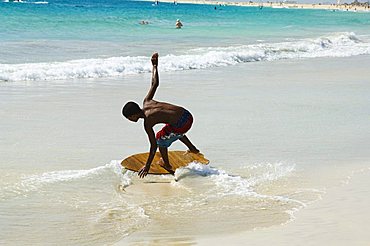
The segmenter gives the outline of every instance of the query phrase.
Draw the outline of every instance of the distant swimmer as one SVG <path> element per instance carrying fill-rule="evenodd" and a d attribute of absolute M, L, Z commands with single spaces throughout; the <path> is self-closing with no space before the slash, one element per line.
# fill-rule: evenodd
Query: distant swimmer
<path fill-rule="evenodd" d="M 176 28 L 178 29 L 182 28 L 183 25 L 179 19 L 177 19 L 176 24 Z"/>
<path fill-rule="evenodd" d="M 141 20 L 139 23 L 139 24 L 144 25 L 150 24 L 148 23 L 150 22 L 143 20 Z"/>

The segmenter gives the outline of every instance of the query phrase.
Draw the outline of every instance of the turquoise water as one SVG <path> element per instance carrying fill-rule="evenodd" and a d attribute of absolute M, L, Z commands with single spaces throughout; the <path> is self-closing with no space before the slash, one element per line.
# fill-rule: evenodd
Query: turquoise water
<path fill-rule="evenodd" d="M 157 6 L 149 2 L 115 1 L 81 1 L 69 0 L 65 1 L 52 0 L 52 1 L 0 2 L 0 70 L 2 74 L 0 80 L 7 81 L 30 80 L 49 80 L 70 78 L 113 77 L 149 71 L 140 56 L 148 57 L 153 51 L 159 51 L 162 57 L 168 55 L 168 59 L 164 59 L 167 65 L 174 65 L 169 70 L 195 69 L 253 61 L 330 56 L 349 56 L 370 53 L 369 45 L 370 29 L 370 13 L 338 12 L 318 10 L 285 9 L 221 6 L 201 5 L 161 3 Z M 87 63 L 90 67 L 90 71 L 72 72 L 70 66 L 86 67 Z M 199 60 L 199 56 L 206 61 L 184 65 L 176 61 L 189 60 Z M 174 28 L 176 19 L 182 19 L 185 28 L 179 30 Z M 140 20 L 147 20 L 149 25 L 139 25 Z M 52 62 L 63 62 L 55 66 L 50 67 Z M 102 63 L 107 64 L 112 70 L 105 69 Z M 55 75 L 55 69 L 64 71 Z M 101 72 L 96 72 L 98 66 Z M 86 61 L 82 59 L 96 59 Z"/>

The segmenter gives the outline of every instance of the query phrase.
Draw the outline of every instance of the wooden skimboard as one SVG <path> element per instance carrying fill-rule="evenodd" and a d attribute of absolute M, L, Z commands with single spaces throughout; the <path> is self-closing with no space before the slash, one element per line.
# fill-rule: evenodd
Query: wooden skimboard
<path fill-rule="evenodd" d="M 205 159 L 203 154 L 199 153 L 197 154 L 185 151 L 169 151 L 168 153 L 169 161 L 172 167 L 172 169 L 174 172 L 177 168 L 185 166 L 192 162 L 203 164 L 208 164 L 210 160 Z M 129 170 L 137 172 L 145 165 L 149 155 L 149 153 L 139 153 L 128 157 L 121 162 L 121 165 L 125 168 Z M 149 174 L 169 174 L 169 172 L 160 166 L 158 163 L 161 157 L 160 153 L 157 151 L 150 167 Z"/>

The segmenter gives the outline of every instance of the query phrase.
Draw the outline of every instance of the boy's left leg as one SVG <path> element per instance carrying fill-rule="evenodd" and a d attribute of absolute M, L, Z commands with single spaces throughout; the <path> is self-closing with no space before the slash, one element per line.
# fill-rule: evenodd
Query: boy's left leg
<path fill-rule="evenodd" d="M 161 166 L 165 169 L 172 174 L 174 174 L 174 170 L 173 172 L 172 167 L 169 162 L 168 153 L 168 149 L 167 147 L 159 146 L 159 150 L 161 154 L 163 162 L 164 163 L 160 163 Z"/>

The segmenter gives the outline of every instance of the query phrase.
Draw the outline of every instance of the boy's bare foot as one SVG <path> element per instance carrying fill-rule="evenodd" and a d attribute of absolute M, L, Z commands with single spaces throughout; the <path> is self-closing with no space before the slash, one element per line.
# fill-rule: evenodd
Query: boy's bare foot
<path fill-rule="evenodd" d="M 165 164 L 162 158 L 160 158 L 160 160 L 156 163 L 158 164 L 167 171 L 171 174 L 174 175 L 175 172 L 173 171 L 171 166 L 169 165 L 165 165 Z"/>
<path fill-rule="evenodd" d="M 196 149 L 190 149 L 185 152 L 187 153 L 191 153 L 198 154 L 201 152 L 199 150 L 195 148 Z"/>

